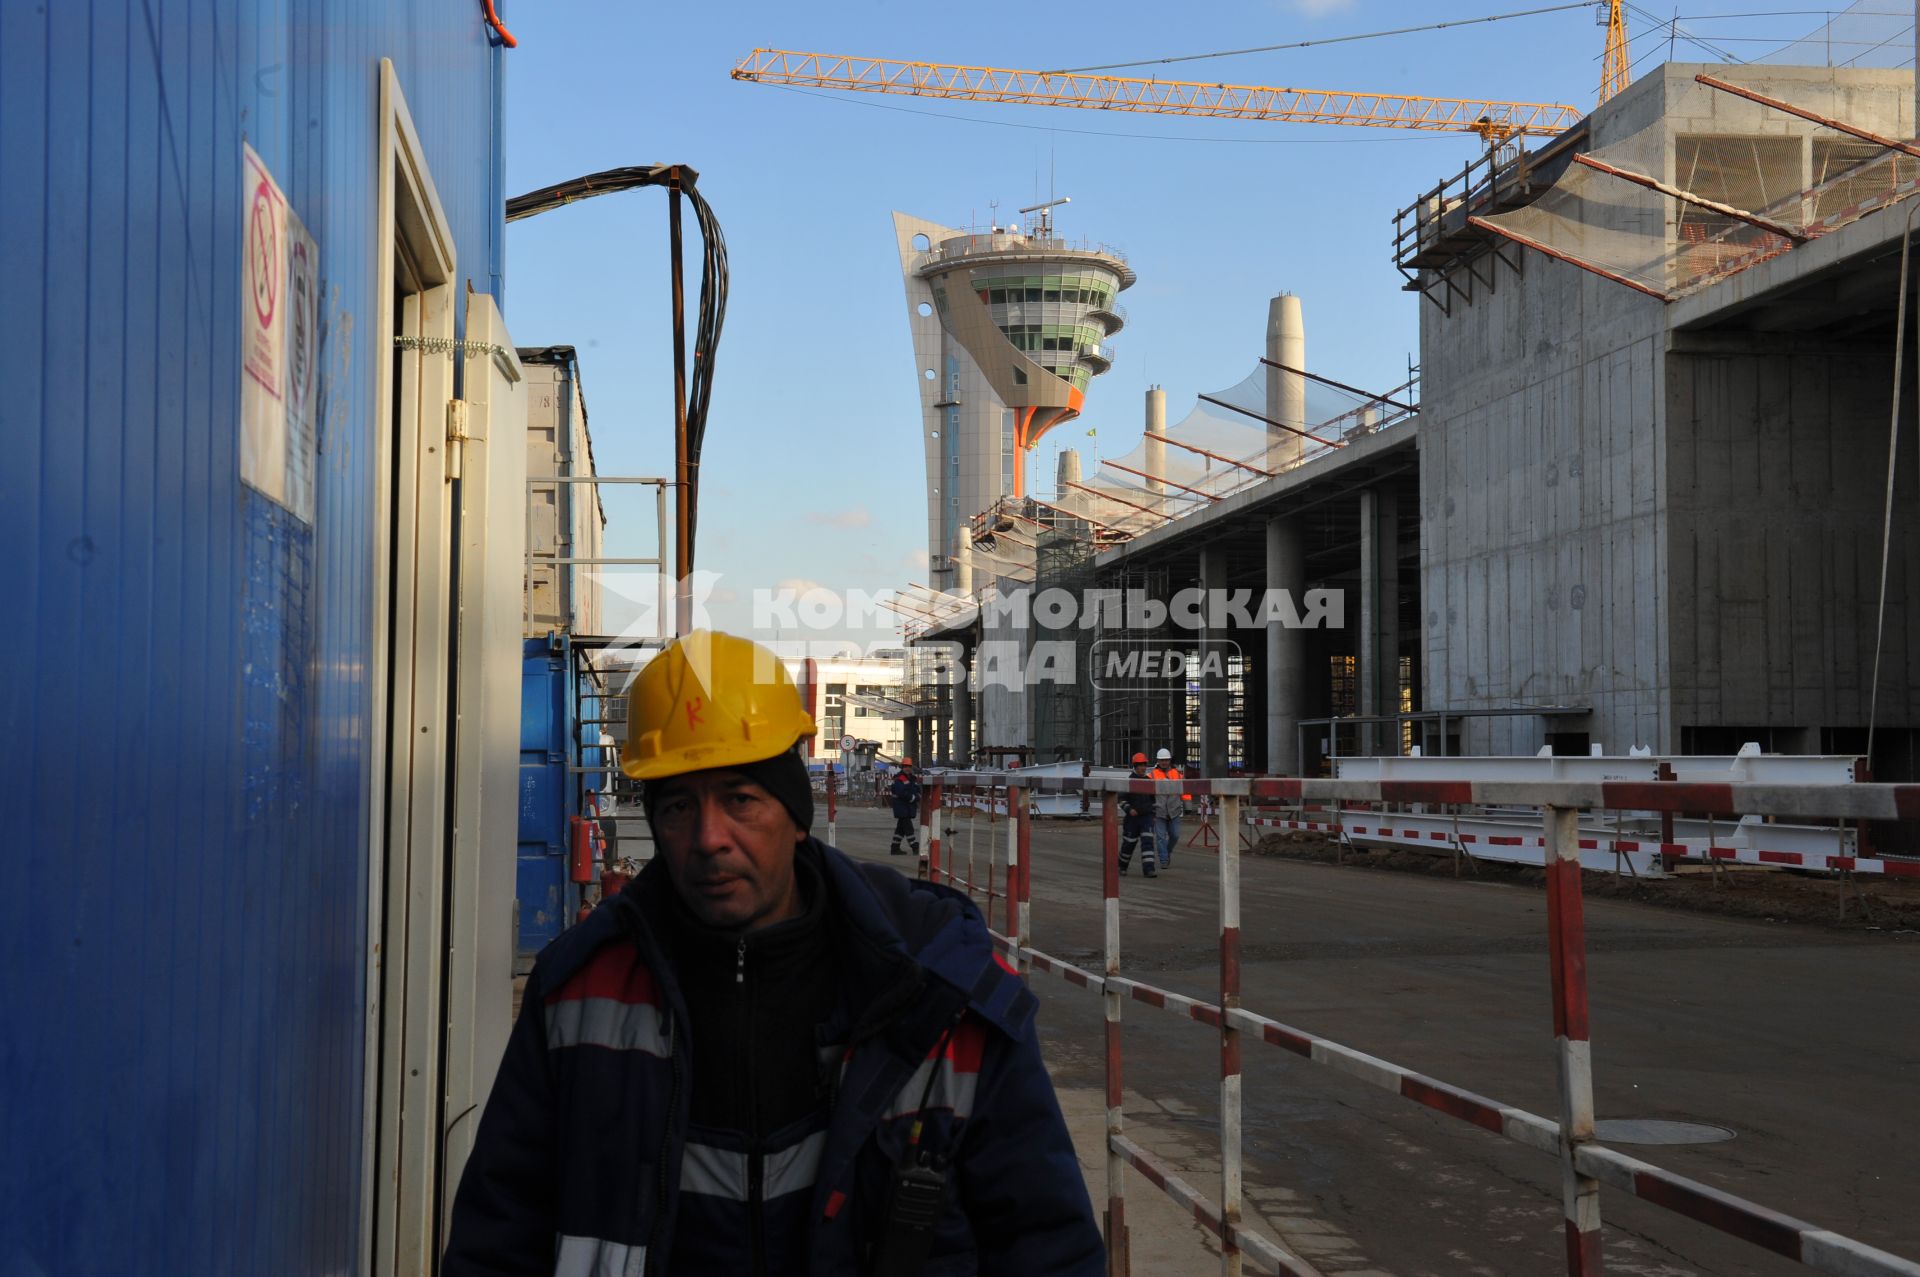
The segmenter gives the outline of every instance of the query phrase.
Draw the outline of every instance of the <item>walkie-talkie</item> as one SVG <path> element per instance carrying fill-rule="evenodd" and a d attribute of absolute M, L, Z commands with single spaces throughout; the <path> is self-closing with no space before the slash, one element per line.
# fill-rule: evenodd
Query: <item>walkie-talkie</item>
<path fill-rule="evenodd" d="M 885 1226 L 877 1248 L 874 1277 L 918 1277 L 929 1253 L 935 1228 L 945 1204 L 949 1178 L 946 1159 L 923 1153 L 913 1157 L 911 1149 L 909 1159 L 897 1168 L 893 1178 Z"/>
<path fill-rule="evenodd" d="M 873 1277 L 919 1277 L 929 1252 L 935 1227 L 945 1206 L 949 1177 L 950 1157 L 922 1146 L 927 1109 L 946 1049 L 965 1011 L 964 1005 L 938 1039 L 929 1057 L 929 1076 L 912 1123 L 906 1145 L 893 1176 L 884 1229 L 876 1247 Z"/>

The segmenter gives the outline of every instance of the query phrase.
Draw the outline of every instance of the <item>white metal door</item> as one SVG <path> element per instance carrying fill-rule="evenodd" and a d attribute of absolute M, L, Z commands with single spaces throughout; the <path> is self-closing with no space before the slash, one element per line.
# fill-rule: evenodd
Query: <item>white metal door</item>
<path fill-rule="evenodd" d="M 458 471 L 461 530 L 457 604 L 453 824 L 449 910 L 443 1154 L 440 1167 L 442 1247 L 451 1205 L 510 1027 L 515 931 L 514 912 L 521 699 L 521 614 L 525 545 L 527 391 L 520 366 L 493 298 L 476 293 L 468 296 L 464 403 L 453 416 L 464 416 L 464 439 L 450 440 L 449 463 Z"/>

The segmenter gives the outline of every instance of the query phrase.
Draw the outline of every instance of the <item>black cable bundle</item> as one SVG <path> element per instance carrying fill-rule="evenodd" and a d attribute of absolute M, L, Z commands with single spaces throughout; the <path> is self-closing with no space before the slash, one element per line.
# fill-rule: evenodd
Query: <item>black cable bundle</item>
<path fill-rule="evenodd" d="M 689 478 L 689 564 L 697 531 L 699 464 L 712 394 L 714 367 L 724 319 L 729 278 L 725 240 L 713 210 L 697 189 L 698 172 L 686 166 L 654 165 L 615 168 L 579 177 L 509 199 L 505 207 L 505 221 L 512 222 L 587 198 L 647 186 L 667 187 L 676 174 L 683 192 L 692 205 L 704 244 L 699 309 L 695 331 L 687 410 Z"/>

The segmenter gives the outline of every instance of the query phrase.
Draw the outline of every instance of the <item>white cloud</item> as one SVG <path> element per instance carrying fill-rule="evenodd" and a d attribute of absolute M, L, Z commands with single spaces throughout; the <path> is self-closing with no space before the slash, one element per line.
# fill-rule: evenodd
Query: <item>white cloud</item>
<path fill-rule="evenodd" d="M 796 597 L 803 596 L 815 590 L 823 590 L 827 588 L 819 582 L 803 578 L 789 578 L 779 581 L 774 587 L 774 592 L 791 591 Z"/>
<path fill-rule="evenodd" d="M 924 568 L 928 566 L 930 561 L 928 551 L 924 548 L 917 548 L 909 553 L 904 560 L 907 567 L 914 568 Z"/>
<path fill-rule="evenodd" d="M 873 522 L 870 514 L 864 507 L 856 506 L 842 510 L 830 512 L 810 512 L 805 516 L 809 522 L 819 525 L 847 529 L 864 528 Z"/>
<path fill-rule="evenodd" d="M 1354 8 L 1355 0 L 1288 0 L 1289 7 L 1306 16 L 1315 18 L 1346 11 Z"/>

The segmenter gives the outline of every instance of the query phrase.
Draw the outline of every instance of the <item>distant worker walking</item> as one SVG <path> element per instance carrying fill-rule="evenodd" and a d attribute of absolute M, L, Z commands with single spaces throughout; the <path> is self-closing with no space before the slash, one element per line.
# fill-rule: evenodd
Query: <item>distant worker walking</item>
<path fill-rule="evenodd" d="M 1181 793 L 1177 798 L 1172 796 L 1156 796 L 1156 811 L 1154 824 L 1160 868 L 1170 867 L 1172 853 L 1179 840 L 1181 818 L 1184 814 L 1186 803 L 1191 801 L 1191 794 Z M 1155 780 L 1183 780 L 1183 773 L 1173 762 L 1171 751 L 1163 747 L 1157 751 L 1157 762 L 1150 775 Z"/>
<path fill-rule="evenodd" d="M 797 744 L 817 731 L 782 663 L 768 649 L 730 635 L 697 630 L 667 646 L 632 682 L 621 766 L 643 789 L 658 852 L 626 889 L 546 948 L 533 970 L 454 1202 L 442 1277 L 837 1277 L 954 1274 L 1101 1277 L 1107 1264 L 1080 1167 L 1039 1049 L 1035 996 L 998 956 L 979 913 L 963 893 L 856 860 L 810 836 L 812 789 Z"/>
<path fill-rule="evenodd" d="M 913 773 L 913 758 L 903 758 L 900 768 L 889 788 L 895 824 L 889 854 L 918 854 L 916 820 L 921 788 Z"/>
<path fill-rule="evenodd" d="M 1127 874 L 1133 855 L 1144 837 L 1148 841 L 1142 862 L 1144 877 L 1157 877 L 1157 856 L 1153 844 L 1156 801 L 1153 794 L 1125 794 L 1121 799 L 1123 813 L 1122 834 L 1118 859 L 1119 873 Z M 1132 757 L 1131 776 L 1136 779 L 1148 779 L 1147 756 L 1137 751 Z"/>

